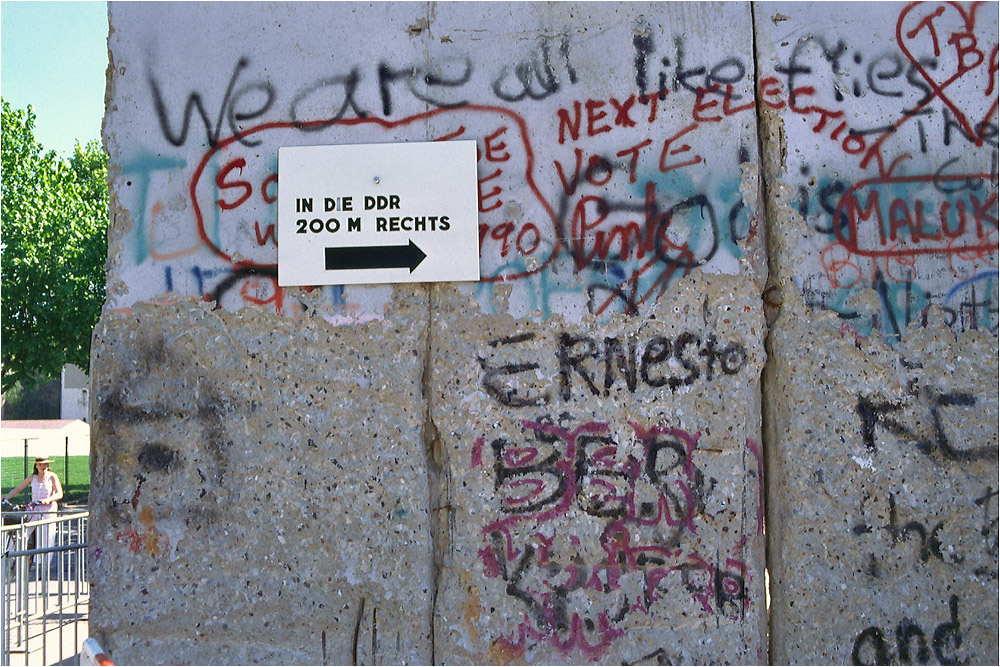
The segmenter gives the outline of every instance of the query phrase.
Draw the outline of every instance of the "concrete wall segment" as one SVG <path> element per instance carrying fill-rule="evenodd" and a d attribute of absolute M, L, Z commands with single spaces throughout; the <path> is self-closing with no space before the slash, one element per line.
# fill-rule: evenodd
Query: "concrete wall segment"
<path fill-rule="evenodd" d="M 866 337 L 875 328 L 898 340 L 910 324 L 921 324 L 924 309 L 933 302 L 943 307 L 955 331 L 983 328 L 996 332 L 996 224 L 990 213 L 996 206 L 996 100 L 995 75 L 996 7 L 988 4 L 892 3 L 862 12 L 847 4 L 759 3 L 755 5 L 757 51 L 761 68 L 758 92 L 764 119 L 780 124 L 783 145 L 780 168 L 768 185 L 775 191 L 788 187 L 788 206 L 803 218 L 800 235 L 792 239 L 788 225 L 776 230 L 789 244 L 777 267 L 791 279 L 811 307 L 833 309 L 848 327 Z M 874 289 L 881 304 L 875 312 L 853 302 Z"/>
<path fill-rule="evenodd" d="M 760 73 L 758 89 L 767 186 L 771 293 L 781 309 L 772 323 L 764 378 L 768 456 L 768 545 L 772 608 L 771 659 L 779 663 L 890 664 L 996 662 L 997 291 L 996 168 L 996 7 L 987 4 L 921 3 L 871 5 L 758 3 L 754 11 Z"/>
<path fill-rule="evenodd" d="M 95 391 L 99 398 L 94 424 L 103 444 L 93 452 L 93 630 L 121 662 L 186 662 L 191 648 L 236 662 L 345 662 L 357 659 L 379 662 L 428 662 L 432 587 L 427 475 L 420 429 L 424 410 L 419 381 L 423 366 L 423 307 L 392 311 L 391 323 L 372 323 L 355 328 L 333 327 L 318 317 L 292 323 L 252 309 L 236 315 L 184 301 L 161 305 L 136 304 L 131 313 L 107 316 L 95 336 Z M 329 350 L 344 345 L 357 351 L 357 356 L 330 358 Z M 388 335 L 401 344 L 387 352 L 384 340 Z"/>
<path fill-rule="evenodd" d="M 443 319 L 432 340 L 437 363 L 432 372 L 431 412 L 446 465 L 441 532 L 442 571 L 436 608 L 436 649 L 450 662 L 482 664 L 495 661 L 558 664 L 659 661 L 756 663 L 764 659 L 762 461 L 760 447 L 759 396 L 745 387 L 755 385 L 764 361 L 759 293 L 739 277 L 687 278 L 657 302 L 659 316 L 580 327 L 557 317 L 540 326 L 528 321 L 476 314 L 475 304 L 445 286 L 435 291 L 435 316 Z M 700 366 L 698 379 L 685 386 L 677 369 L 649 362 L 667 345 L 690 346 L 691 359 L 711 345 L 722 352 L 711 373 Z M 629 356 L 634 364 L 634 385 L 629 386 Z"/>

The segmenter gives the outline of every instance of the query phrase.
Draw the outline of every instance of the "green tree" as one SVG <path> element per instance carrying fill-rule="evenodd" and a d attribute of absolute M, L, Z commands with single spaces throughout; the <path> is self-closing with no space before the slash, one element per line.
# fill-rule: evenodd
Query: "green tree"
<path fill-rule="evenodd" d="M 13 109 L 6 100 L 2 100 L 2 169 L 0 197 L 0 315 L 2 319 L 2 386 L 3 392 L 18 383 L 27 388 L 58 375 L 67 362 L 88 369 L 91 337 L 105 297 L 104 263 L 107 255 L 107 222 L 108 218 L 107 157 L 98 141 L 76 146 L 70 159 L 59 158 L 54 151 L 46 152 L 34 136 L 35 116 L 30 105 L 26 110 Z"/>

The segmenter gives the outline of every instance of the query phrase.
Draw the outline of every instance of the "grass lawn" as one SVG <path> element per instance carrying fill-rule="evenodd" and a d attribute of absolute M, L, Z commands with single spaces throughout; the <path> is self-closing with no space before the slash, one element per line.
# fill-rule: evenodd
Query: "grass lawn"
<path fill-rule="evenodd" d="M 64 492 L 63 502 L 86 502 L 89 493 L 90 483 L 89 456 L 72 456 L 68 457 L 52 456 L 51 470 L 59 476 Z M 25 465 L 23 457 L 5 457 L 0 460 L 0 470 L 2 470 L 2 491 L 4 495 L 23 481 L 25 477 Z M 30 486 L 12 499 L 14 504 L 23 504 L 30 501 Z M 27 474 L 31 474 L 31 469 L 34 459 L 29 457 L 27 467 Z"/>

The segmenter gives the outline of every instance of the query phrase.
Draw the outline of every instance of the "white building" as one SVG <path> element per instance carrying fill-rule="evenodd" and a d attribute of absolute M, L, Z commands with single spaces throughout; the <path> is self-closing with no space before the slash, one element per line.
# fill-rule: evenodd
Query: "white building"
<path fill-rule="evenodd" d="M 60 417 L 64 420 L 77 420 L 88 421 L 90 380 L 84 371 L 72 364 L 66 364 L 63 369 L 61 376 Z"/>

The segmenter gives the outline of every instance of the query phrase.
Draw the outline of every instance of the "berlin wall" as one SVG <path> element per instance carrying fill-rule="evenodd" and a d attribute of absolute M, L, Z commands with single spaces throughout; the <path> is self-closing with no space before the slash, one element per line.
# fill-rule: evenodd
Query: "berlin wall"
<path fill-rule="evenodd" d="M 94 337 L 90 631 L 116 663 L 357 664 L 994 663 L 998 662 L 997 5 L 921 2 L 909 4 L 763 3 L 111 3 L 105 142 L 111 193 L 107 302 Z M 475 141 L 477 210 L 480 280 L 282 287 L 278 284 L 278 150 L 285 147 Z M 414 228 L 412 241 L 432 243 L 444 229 Z M 316 235 L 333 244 L 353 231 L 327 227 Z"/>

